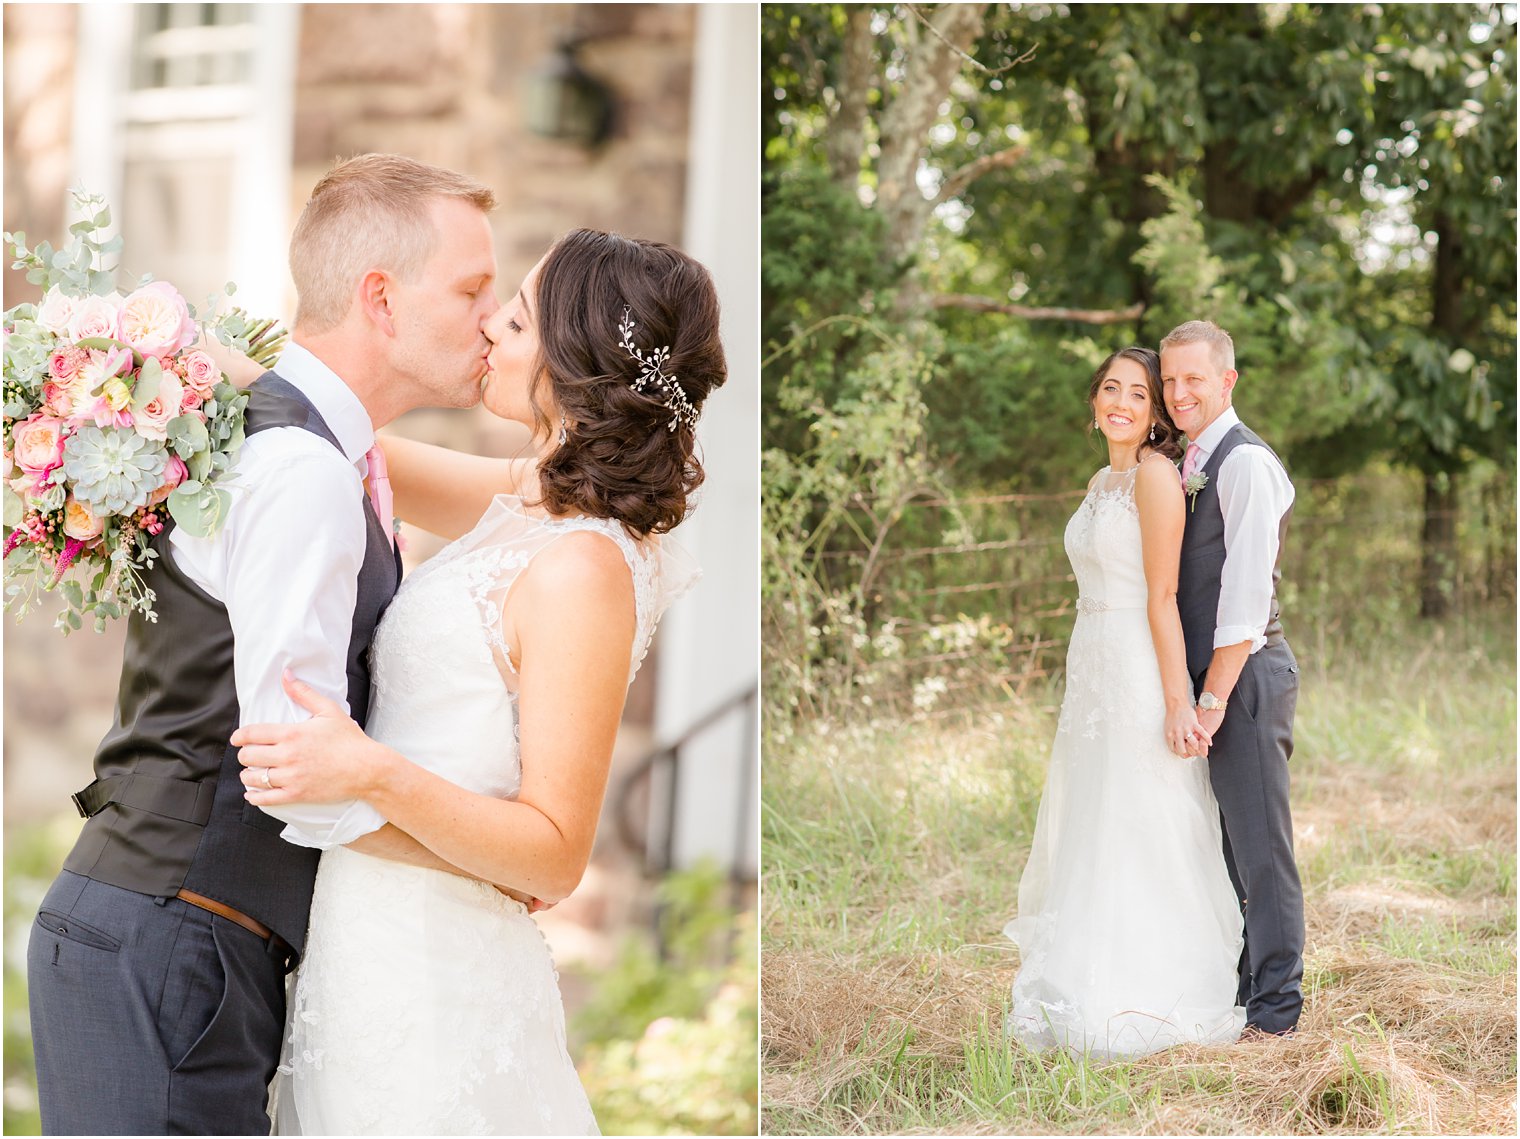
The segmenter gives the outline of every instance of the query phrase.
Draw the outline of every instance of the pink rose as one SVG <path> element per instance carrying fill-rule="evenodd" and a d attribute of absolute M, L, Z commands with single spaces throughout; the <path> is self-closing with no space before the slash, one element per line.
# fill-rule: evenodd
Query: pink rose
<path fill-rule="evenodd" d="M 90 296 L 78 301 L 68 323 L 67 332 L 74 341 L 96 337 L 117 338 L 119 329 L 121 312 L 118 298 L 112 297 Z"/>
<path fill-rule="evenodd" d="M 144 286 L 128 296 L 121 307 L 120 338 L 141 354 L 156 356 L 172 355 L 195 341 L 199 332 L 183 297 L 167 282 L 157 281 Z"/>
<path fill-rule="evenodd" d="M 48 381 L 43 384 L 43 407 L 50 414 L 62 419 L 68 419 L 74 412 L 74 398 L 70 385 Z"/>
<path fill-rule="evenodd" d="M 205 401 L 201 394 L 193 386 L 185 385 L 182 390 L 181 405 L 181 412 L 194 412 L 199 411 Z"/>
<path fill-rule="evenodd" d="M 73 378 L 88 359 L 87 351 L 74 347 L 65 347 L 53 351 L 49 356 L 49 374 L 58 381 L 67 381 Z"/>
<path fill-rule="evenodd" d="M 53 335 L 60 337 L 67 335 L 71 319 L 77 304 L 75 298 L 65 295 L 55 286 L 47 291 L 38 307 L 37 322 Z"/>
<path fill-rule="evenodd" d="M 38 414 L 24 421 L 14 428 L 12 438 L 14 461 L 36 485 L 42 484 L 51 471 L 62 463 L 64 422 L 56 418 Z"/>
<path fill-rule="evenodd" d="M 65 502 L 63 532 L 68 537 L 87 541 L 97 537 L 104 531 L 105 519 L 96 515 L 70 495 Z"/>
<path fill-rule="evenodd" d="M 195 389 L 204 400 L 210 397 L 215 387 L 222 379 L 221 369 L 210 355 L 201 351 L 193 351 L 182 357 L 183 373 L 186 384 Z"/>
<path fill-rule="evenodd" d="M 164 441 L 167 437 L 167 423 L 181 413 L 183 386 L 179 378 L 170 370 L 161 373 L 157 394 L 145 404 L 140 405 L 134 417 L 134 427 L 138 434 L 153 440 Z"/>
<path fill-rule="evenodd" d="M 170 495 L 188 476 L 188 469 L 182 460 L 171 454 L 165 468 L 164 482 L 150 495 L 147 504 L 151 508 L 156 507 L 164 502 Z"/>

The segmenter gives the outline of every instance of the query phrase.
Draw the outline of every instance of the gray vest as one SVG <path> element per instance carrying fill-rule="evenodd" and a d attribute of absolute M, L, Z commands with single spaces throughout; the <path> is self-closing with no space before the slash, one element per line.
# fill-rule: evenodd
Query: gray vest
<path fill-rule="evenodd" d="M 1252 444 L 1264 447 L 1281 466 L 1281 461 L 1261 439 L 1242 424 L 1235 425 L 1213 451 L 1203 469 L 1209 481 L 1188 504 L 1179 564 L 1178 605 L 1185 641 L 1188 671 L 1196 677 L 1207 671 L 1212 656 L 1222 572 L 1225 561 L 1224 522 L 1217 489 L 1218 471 L 1227 455 L 1238 445 Z M 1265 635 L 1269 645 L 1284 641 L 1276 592 L 1289 519 L 1292 513 L 1291 505 L 1279 522 L 1279 543 L 1277 560 L 1272 569 L 1272 601 Z"/>
<path fill-rule="evenodd" d="M 64 866 L 69 871 L 136 892 L 165 897 L 187 888 L 222 902 L 270 927 L 299 954 L 303 947 L 319 851 L 287 843 L 279 837 L 284 824 L 245 802 L 235 749 L 228 742 L 240 719 L 233 667 L 233 632 L 226 608 L 189 579 L 172 559 L 168 525 L 152 542 L 160 555 L 147 581 L 156 594 L 157 622 L 130 615 L 114 723 L 98 747 L 94 763 L 96 781 L 73 798 L 88 820 Z M 367 542 L 346 661 L 350 712 L 362 727 L 366 720 L 369 694 L 368 648 L 376 625 L 399 585 L 400 561 L 366 496 Z M 339 445 L 319 414 L 293 385 L 269 371 L 251 387 L 244 428 L 247 434 L 295 425 Z"/>

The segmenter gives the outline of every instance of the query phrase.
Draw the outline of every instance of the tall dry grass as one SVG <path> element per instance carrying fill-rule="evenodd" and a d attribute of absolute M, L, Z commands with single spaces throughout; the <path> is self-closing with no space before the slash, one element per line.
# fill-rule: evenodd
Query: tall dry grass
<path fill-rule="evenodd" d="M 1394 641 L 1359 646 L 1332 639 L 1297 645 L 1304 676 L 1293 759 L 1295 835 L 1307 909 L 1306 1005 L 1298 1036 L 1214 1048 L 1178 1048 L 1136 1061 L 1085 1064 L 1007 1044 L 1000 1031 L 1018 953 L 996 933 L 1013 911 L 1060 693 L 1053 685 L 974 714 L 772 727 L 766 754 L 762 982 L 763 1129 L 768 1133 L 1516 1134 L 1515 862 L 1515 615 L 1509 610 L 1454 630 L 1413 627 Z"/>

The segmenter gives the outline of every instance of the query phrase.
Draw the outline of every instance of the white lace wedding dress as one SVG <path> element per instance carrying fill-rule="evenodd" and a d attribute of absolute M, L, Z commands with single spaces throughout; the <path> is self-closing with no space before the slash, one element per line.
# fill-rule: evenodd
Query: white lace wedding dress
<path fill-rule="evenodd" d="M 1149 625 L 1134 470 L 1115 475 L 1105 467 L 1065 529 L 1065 546 L 1079 585 L 1078 614 L 1068 650 L 1066 688 L 1030 855 L 1018 891 L 1018 915 L 1004 930 L 1020 947 L 1021 966 L 1013 984 L 1007 1031 L 1033 1048 L 1061 1047 L 1098 1058 L 1133 1057 L 1183 1042 L 1233 1042 L 1244 1026 L 1244 1010 L 1235 1005 L 1242 918 L 1223 858 L 1219 818 L 1205 759 L 1179 759 L 1165 742 L 1163 689 Z"/>
<path fill-rule="evenodd" d="M 306 954 L 294 982 L 287 1021 L 288 1040 L 270 1093 L 275 1135 L 596 1134 L 597 1125 L 568 1053 L 558 979 L 545 940 L 525 908 L 485 883 L 336 848 L 322 855 L 313 900 Z M 520 786 L 515 678 L 497 668 L 507 652 L 499 630 L 500 601 L 534 555 L 566 533 L 588 529 L 604 534 L 620 547 L 632 573 L 638 616 L 629 679 L 637 672 L 663 607 L 696 579 L 689 557 L 667 538 L 657 548 L 634 542 L 616 522 L 586 518 L 547 520 L 527 514 L 516 497 L 499 496 L 476 527 L 407 577 L 381 621 L 371 646 L 372 692 L 369 734 L 422 766 L 478 793 L 511 798 Z"/>

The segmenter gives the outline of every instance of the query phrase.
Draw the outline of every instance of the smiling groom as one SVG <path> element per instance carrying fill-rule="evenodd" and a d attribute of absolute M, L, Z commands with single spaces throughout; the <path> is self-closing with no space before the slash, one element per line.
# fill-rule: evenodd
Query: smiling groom
<path fill-rule="evenodd" d="M 1201 725 L 1213 735 L 1208 757 L 1211 784 L 1220 808 L 1226 863 L 1244 913 L 1245 943 L 1240 964 L 1238 1003 L 1247 1009 L 1246 1035 L 1292 1033 L 1300 1017 L 1304 925 L 1302 891 L 1293 851 L 1288 765 L 1299 682 L 1297 662 L 1283 635 L 1276 589 L 1294 490 L 1281 461 L 1239 418 L 1230 403 L 1237 378 L 1231 336 L 1211 321 L 1189 321 L 1172 330 L 1160 343 L 1163 394 L 1168 411 L 1189 440 L 1181 471 L 1189 500 L 1180 560 L 1177 599 Z"/>

